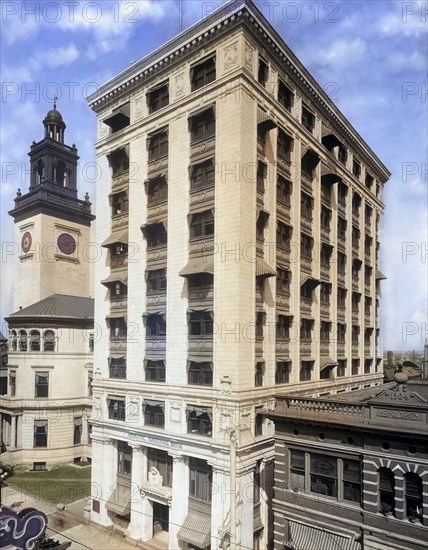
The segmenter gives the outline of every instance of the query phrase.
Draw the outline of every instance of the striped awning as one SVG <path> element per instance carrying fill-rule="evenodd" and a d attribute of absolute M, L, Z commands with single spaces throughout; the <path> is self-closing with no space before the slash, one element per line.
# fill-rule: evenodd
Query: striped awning
<path fill-rule="evenodd" d="M 109 247 L 115 244 L 128 244 L 128 231 L 119 230 L 112 232 L 112 233 L 102 244 L 101 246 L 105 247 Z"/>
<path fill-rule="evenodd" d="M 320 284 L 321 282 L 320 280 L 316 278 L 311 275 L 303 273 L 301 273 L 301 277 L 300 284 L 302 286 L 305 284 L 310 282 L 314 288 Z"/>
<path fill-rule="evenodd" d="M 209 515 L 193 510 L 189 510 L 183 525 L 179 530 L 177 536 L 179 539 L 193 546 L 204 549 L 211 545 L 211 518 Z"/>
<path fill-rule="evenodd" d="M 289 521 L 290 533 L 289 542 L 292 542 L 295 550 L 307 550 L 311 549 L 316 550 L 361 550 L 360 544 L 356 542 L 354 537 L 341 535 L 329 530 L 314 527 L 301 523 Z"/>
<path fill-rule="evenodd" d="M 180 276 L 185 277 L 192 275 L 204 273 L 214 274 L 214 257 L 211 255 L 206 255 L 196 258 L 191 258 L 186 265 L 179 273 Z"/>
<path fill-rule="evenodd" d="M 271 267 L 261 258 L 256 258 L 256 277 L 269 277 L 276 276 L 276 271 Z"/>
<path fill-rule="evenodd" d="M 277 124 L 273 121 L 268 113 L 259 107 L 257 109 L 257 124 L 262 127 L 262 131 L 267 131 L 273 129 L 277 127 Z"/>
<path fill-rule="evenodd" d="M 113 283 L 119 282 L 123 284 L 127 285 L 128 277 L 128 273 L 127 271 L 123 271 L 121 272 L 111 273 L 105 280 L 101 281 L 101 284 L 108 286 Z"/>
<path fill-rule="evenodd" d="M 380 270 L 376 270 L 376 274 L 375 279 L 378 280 L 386 280 L 387 278 Z"/>
<path fill-rule="evenodd" d="M 115 488 L 112 494 L 109 499 L 106 503 L 106 508 L 116 514 L 123 516 L 130 514 L 131 509 L 130 505 L 131 497 L 131 485 L 128 485 L 117 483 Z"/>
<path fill-rule="evenodd" d="M 338 362 L 328 357 L 321 359 L 320 368 L 321 372 L 322 371 L 327 368 L 331 368 L 336 367 L 338 366 Z"/>

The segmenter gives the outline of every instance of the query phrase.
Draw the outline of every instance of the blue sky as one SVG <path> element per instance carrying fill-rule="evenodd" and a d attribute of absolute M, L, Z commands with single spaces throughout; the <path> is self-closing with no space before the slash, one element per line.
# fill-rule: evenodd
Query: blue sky
<path fill-rule="evenodd" d="M 382 224 L 381 270 L 389 277 L 382 284 L 382 341 L 385 349 L 420 350 L 427 335 L 428 236 L 427 209 L 427 7 L 427 2 L 387 0 L 306 2 L 260 0 L 256 3 L 285 41 L 393 174 L 383 194 L 386 208 Z M 1 175 L 0 198 L 2 254 L 1 277 L 1 318 L 10 314 L 15 259 L 4 254 L 7 244 L 14 241 L 13 220 L 6 214 L 12 207 L 17 188 L 28 189 L 28 152 L 32 141 L 43 138 L 42 119 L 51 107 L 54 94 L 60 96 L 58 107 L 67 123 L 66 143 L 77 143 L 80 156 L 79 192 L 82 198 L 86 191 L 95 199 L 94 173 L 90 166 L 95 159 L 96 119 L 85 100 L 96 88 L 156 48 L 224 2 L 219 1 L 177 0 L 27 2 L 2 0 L 1 5 Z"/>

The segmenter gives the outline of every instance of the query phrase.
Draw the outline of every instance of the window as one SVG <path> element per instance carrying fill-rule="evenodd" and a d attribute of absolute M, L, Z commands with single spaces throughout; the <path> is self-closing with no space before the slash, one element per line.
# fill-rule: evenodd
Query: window
<path fill-rule="evenodd" d="M 54 332 L 50 330 L 46 330 L 43 335 L 44 341 L 44 351 L 47 352 L 51 352 L 55 351 L 55 334 Z"/>
<path fill-rule="evenodd" d="M 337 373 L 337 377 L 341 377 L 345 376 L 346 373 L 346 369 L 347 361 L 343 359 L 339 359 L 341 360 L 338 360 Z"/>
<path fill-rule="evenodd" d="M 352 228 L 352 246 L 357 248 L 359 247 L 360 237 L 361 233 L 359 229 L 354 226 Z"/>
<path fill-rule="evenodd" d="M 303 192 L 301 194 L 301 212 L 302 216 L 306 217 L 307 219 L 312 220 L 313 206 L 313 201 L 312 197 L 307 194 Z"/>
<path fill-rule="evenodd" d="M 165 406 L 164 402 L 151 401 L 147 401 L 143 404 L 144 412 L 144 421 L 145 425 L 151 426 L 155 426 L 161 428 L 165 428 L 165 413 L 164 415 Z"/>
<path fill-rule="evenodd" d="M 290 112 L 293 105 L 294 99 L 294 95 L 292 91 L 285 85 L 283 81 L 279 79 L 278 88 L 278 100 L 281 105 Z"/>
<path fill-rule="evenodd" d="M 360 195 L 359 194 L 354 192 L 352 200 L 352 210 L 354 215 L 357 216 L 359 215 L 359 212 L 362 200 Z"/>
<path fill-rule="evenodd" d="M 110 357 L 109 360 L 109 374 L 110 378 L 122 379 L 126 379 L 126 357 L 114 358 Z"/>
<path fill-rule="evenodd" d="M 346 260 L 347 262 L 346 254 L 339 252 L 338 251 L 337 258 L 337 262 L 338 274 L 342 275 L 344 276 L 346 272 Z"/>
<path fill-rule="evenodd" d="M 360 327 L 356 325 L 352 326 L 352 344 L 354 345 L 358 345 L 359 343 Z"/>
<path fill-rule="evenodd" d="M 294 491 L 305 491 L 305 454 L 303 451 L 295 450 L 290 450 L 290 477 L 289 481 L 290 489 Z"/>
<path fill-rule="evenodd" d="M 370 373 L 372 369 L 372 365 L 373 363 L 372 359 L 366 359 L 364 362 L 364 374 L 368 374 Z"/>
<path fill-rule="evenodd" d="M 354 259 L 352 265 L 352 276 L 353 282 L 358 283 L 359 277 L 359 272 L 361 268 L 362 263 L 360 260 L 356 259 Z"/>
<path fill-rule="evenodd" d="M 20 331 L 19 332 L 19 351 L 27 352 L 27 335 L 26 331 L 22 330 Z"/>
<path fill-rule="evenodd" d="M 40 343 L 40 333 L 41 332 L 34 330 L 30 332 L 30 350 L 38 352 L 41 348 Z"/>
<path fill-rule="evenodd" d="M 211 502 L 212 488 L 212 467 L 204 460 L 191 457 L 189 461 L 189 472 L 190 476 L 189 495 L 194 498 L 207 502 Z"/>
<path fill-rule="evenodd" d="M 153 135 L 148 138 L 149 162 L 154 160 L 168 155 L 168 133 L 166 130 L 162 130 Z"/>
<path fill-rule="evenodd" d="M 313 238 L 303 233 L 301 233 L 301 258 L 308 260 L 312 260 L 313 240 Z"/>
<path fill-rule="evenodd" d="M 191 190 L 197 190 L 213 186 L 215 182 L 215 169 L 213 159 L 194 165 L 191 169 Z"/>
<path fill-rule="evenodd" d="M 125 320 L 123 317 L 117 318 L 109 319 L 110 333 L 110 337 L 112 340 L 117 339 L 126 339 L 127 335 L 127 325 Z"/>
<path fill-rule="evenodd" d="M 337 342 L 339 343 L 343 343 L 345 342 L 346 330 L 346 324 L 338 323 L 337 326 Z"/>
<path fill-rule="evenodd" d="M 117 468 L 117 473 L 119 474 L 131 476 L 132 474 L 132 458 L 133 454 L 132 447 L 127 444 L 126 442 L 122 441 L 118 441 L 117 444 L 118 457 Z"/>
<path fill-rule="evenodd" d="M 75 419 L 74 417 L 73 430 L 73 443 L 74 445 L 78 445 L 82 443 L 82 438 L 83 426 L 82 417 L 76 417 Z"/>
<path fill-rule="evenodd" d="M 352 171 L 353 175 L 357 178 L 359 178 L 361 174 L 361 164 L 355 159 L 353 159 Z"/>
<path fill-rule="evenodd" d="M 277 242 L 277 246 L 284 249 L 288 252 L 290 250 L 291 242 L 292 228 L 289 226 L 281 222 L 277 222 L 277 230 L 276 234 Z"/>
<path fill-rule="evenodd" d="M 208 108 L 200 114 L 190 117 L 191 141 L 193 143 L 202 140 L 207 139 L 215 135 L 215 116 L 213 108 Z"/>
<path fill-rule="evenodd" d="M 324 243 L 321 246 L 321 252 L 320 257 L 321 263 L 321 267 L 325 269 L 329 269 L 330 267 L 330 263 L 333 250 L 333 247 Z"/>
<path fill-rule="evenodd" d="M 207 312 L 191 312 L 189 320 L 189 336 L 212 336 L 213 332 L 213 322 L 211 314 Z"/>
<path fill-rule="evenodd" d="M 352 359 L 352 375 L 358 375 L 359 371 L 360 361 L 359 359 Z"/>
<path fill-rule="evenodd" d="M 166 269 L 162 269 L 158 270 L 148 271 L 147 282 L 147 293 L 154 293 L 165 292 L 167 287 Z"/>
<path fill-rule="evenodd" d="M 343 459 L 343 499 L 349 501 L 354 502 L 360 504 L 361 500 L 361 465 L 359 461 L 352 460 L 348 459 Z"/>
<path fill-rule="evenodd" d="M 129 204 L 128 197 L 126 191 L 121 193 L 117 193 L 113 194 L 112 199 L 112 216 L 117 216 L 127 214 L 129 209 Z"/>
<path fill-rule="evenodd" d="M 34 432 L 33 445 L 35 448 L 42 447 L 47 447 L 48 443 L 48 420 L 34 420 Z"/>
<path fill-rule="evenodd" d="M 195 91 L 212 82 L 216 79 L 216 71 L 215 58 L 214 56 L 207 59 L 191 68 L 191 90 Z"/>
<path fill-rule="evenodd" d="M 161 382 L 166 382 L 166 369 L 164 360 L 146 360 L 146 370 L 145 368 L 146 375 L 145 377 L 146 381 Z"/>
<path fill-rule="evenodd" d="M 371 343 L 371 339 L 373 331 L 373 328 L 369 328 L 371 327 L 365 329 L 364 338 L 364 344 L 366 345 L 370 345 Z"/>
<path fill-rule="evenodd" d="M 16 393 L 16 372 L 14 371 L 10 371 L 9 374 L 9 396 L 11 397 L 15 397 Z"/>
<path fill-rule="evenodd" d="M 206 362 L 198 363 L 193 361 L 189 361 L 188 374 L 188 384 L 192 385 L 213 386 L 213 374 L 212 363 Z"/>
<path fill-rule="evenodd" d="M 151 90 L 148 91 L 147 96 L 147 101 L 150 114 L 168 105 L 169 103 L 169 87 L 167 82 L 163 82 L 165 83 L 160 84 Z"/>
<path fill-rule="evenodd" d="M 148 205 L 150 206 L 167 201 L 168 197 L 168 186 L 165 177 L 158 177 L 148 181 Z"/>
<path fill-rule="evenodd" d="M 89 353 L 93 353 L 94 351 L 94 345 L 95 341 L 94 338 L 94 334 L 89 334 L 88 346 L 89 348 Z"/>
<path fill-rule="evenodd" d="M 15 330 L 12 330 L 11 333 L 10 347 L 11 351 L 17 351 L 17 334 Z"/>
<path fill-rule="evenodd" d="M 129 171 L 129 158 L 127 149 L 123 148 L 111 152 L 107 157 L 110 166 L 112 170 L 112 174 L 113 178 L 123 174 Z"/>
<path fill-rule="evenodd" d="M 278 175 L 277 182 L 277 200 L 289 206 L 291 205 L 292 183 L 280 175 Z"/>
<path fill-rule="evenodd" d="M 321 179 L 321 199 L 325 204 L 330 205 L 331 203 L 331 187 L 329 183 L 325 181 L 324 182 L 322 177 Z"/>
<path fill-rule="evenodd" d="M 150 480 L 149 476 L 152 468 L 156 468 L 162 478 L 162 486 L 168 487 L 172 487 L 173 473 L 173 458 L 169 455 L 167 451 L 164 451 L 153 448 L 148 448 L 147 452 L 148 466 L 147 470 L 148 472 L 148 479 Z"/>
<path fill-rule="evenodd" d="M 161 336 L 166 336 L 166 321 L 164 315 L 156 314 L 147 314 L 146 331 L 146 337 Z"/>
<path fill-rule="evenodd" d="M 301 298 L 303 301 L 312 303 L 313 299 L 313 291 L 314 289 L 312 281 L 306 281 L 300 288 L 300 294 Z"/>
<path fill-rule="evenodd" d="M 394 515 L 395 511 L 395 477 L 393 472 L 387 468 L 383 467 L 378 470 L 379 480 L 379 510 L 382 514 L 387 515 L 390 513 Z"/>
<path fill-rule="evenodd" d="M 365 182 L 365 186 L 369 189 L 371 189 L 373 185 L 374 181 L 374 180 L 373 176 L 368 173 L 366 173 Z"/>
<path fill-rule="evenodd" d="M 312 150 L 308 150 L 301 158 L 301 168 L 302 176 L 306 176 L 308 178 L 312 180 L 314 176 L 314 171 L 319 161 L 319 157 Z"/>
<path fill-rule="evenodd" d="M 150 249 L 158 247 L 166 246 L 167 242 L 167 231 L 162 223 L 158 223 L 154 224 L 150 224 L 146 229 L 147 248 Z"/>
<path fill-rule="evenodd" d="M 365 315 L 370 317 L 372 305 L 372 298 L 370 297 L 365 297 Z"/>
<path fill-rule="evenodd" d="M 346 237 L 347 223 L 345 219 L 339 216 L 338 219 L 338 238 L 344 241 L 346 240 Z"/>
<path fill-rule="evenodd" d="M 278 157 L 281 157 L 285 159 L 290 160 L 290 155 L 292 150 L 293 144 L 293 139 L 280 129 L 279 129 L 278 133 L 277 146 L 277 151 Z"/>
<path fill-rule="evenodd" d="M 373 212 L 373 208 L 368 205 L 366 205 L 365 210 L 365 221 L 366 225 L 370 225 L 371 223 L 372 216 Z"/>
<path fill-rule="evenodd" d="M 310 381 L 312 377 L 313 366 L 314 362 L 312 361 L 302 361 L 301 363 L 300 376 L 300 381 Z"/>
<path fill-rule="evenodd" d="M 422 523 L 423 515 L 422 516 L 423 500 L 422 478 L 414 472 L 409 472 L 404 475 L 405 485 L 405 498 L 406 516 L 412 521 L 418 521 Z"/>
<path fill-rule="evenodd" d="M 254 383 L 256 387 L 260 387 L 263 386 L 264 363 L 256 363 L 255 368 L 255 381 Z"/>
<path fill-rule="evenodd" d="M 330 341 L 330 339 L 331 323 L 329 322 L 322 321 L 320 325 L 320 341 L 325 343 Z"/>
<path fill-rule="evenodd" d="M 342 164 L 346 165 L 348 153 L 347 154 L 347 150 L 344 146 L 340 145 L 338 147 L 338 159 Z"/>
<path fill-rule="evenodd" d="M 125 421 L 125 399 L 110 398 L 107 399 L 108 407 L 108 418 L 114 420 L 121 421 Z"/>
<path fill-rule="evenodd" d="M 36 372 L 35 377 L 35 398 L 47 398 L 49 393 L 49 372 Z"/>
<path fill-rule="evenodd" d="M 207 211 L 193 215 L 192 218 L 190 232 L 190 238 L 194 238 L 203 237 L 214 235 L 214 218 L 212 210 L 207 210 Z"/>
<path fill-rule="evenodd" d="M 263 417 L 261 414 L 257 414 L 256 412 L 255 419 L 255 434 L 256 436 L 260 436 L 263 435 Z"/>
<path fill-rule="evenodd" d="M 346 303 L 347 289 L 340 287 L 338 287 L 337 290 L 337 303 L 338 307 L 344 308 L 346 305 Z"/>
<path fill-rule="evenodd" d="M 326 305 L 330 305 L 330 301 L 331 291 L 332 287 L 330 283 L 321 283 L 320 286 L 320 303 L 326 306 Z"/>
<path fill-rule="evenodd" d="M 263 86 L 265 86 L 268 79 L 269 70 L 268 63 L 261 57 L 259 57 L 258 72 L 257 81 Z"/>
<path fill-rule="evenodd" d="M 312 330 L 314 322 L 312 319 L 301 319 L 301 323 L 300 338 L 302 340 L 310 340 L 312 335 Z"/>
<path fill-rule="evenodd" d="M 367 235 L 365 238 L 365 254 L 370 256 L 371 254 L 372 249 L 373 239 L 372 237 Z"/>
<path fill-rule="evenodd" d="M 286 294 L 290 294 L 291 272 L 280 268 L 279 268 L 277 270 L 277 293 Z"/>
<path fill-rule="evenodd" d="M 331 457 L 325 455 L 311 454 L 310 461 L 310 488 L 311 492 L 328 496 L 337 497 L 337 458 Z"/>
<path fill-rule="evenodd" d="M 291 361 L 282 362 L 284 361 L 279 361 L 276 363 L 275 380 L 275 384 L 288 384 L 290 381 L 291 365 Z"/>
<path fill-rule="evenodd" d="M 202 435 L 208 437 L 212 437 L 212 409 L 201 407 L 194 407 L 189 405 L 186 413 L 188 420 L 188 433 L 192 433 Z"/>
<path fill-rule="evenodd" d="M 365 285 L 369 286 L 371 283 L 372 272 L 372 268 L 369 266 L 365 266 Z"/>
<path fill-rule="evenodd" d="M 267 173 L 267 164 L 260 160 L 258 160 L 257 164 L 257 168 L 256 181 L 257 189 L 259 192 L 264 193 L 265 189 L 265 180 Z"/>
<path fill-rule="evenodd" d="M 346 206 L 346 199 L 348 192 L 348 187 L 344 184 L 341 182 L 339 182 L 338 189 L 338 204 L 344 207 Z"/>
<path fill-rule="evenodd" d="M 292 316 L 278 315 L 278 318 L 276 326 L 276 339 L 288 340 L 290 337 L 290 329 L 292 322 Z"/>
<path fill-rule="evenodd" d="M 93 374 L 92 372 L 88 372 L 87 383 L 87 393 L 88 397 L 92 397 L 93 393 L 92 383 L 93 381 Z"/>
<path fill-rule="evenodd" d="M 301 124 L 310 132 L 312 133 L 313 130 L 315 126 L 315 115 L 307 108 L 303 105 L 302 106 Z"/>
<path fill-rule="evenodd" d="M 321 228 L 327 231 L 330 231 L 331 225 L 331 220 L 332 214 L 331 210 L 327 208 L 324 206 L 321 207 Z"/>

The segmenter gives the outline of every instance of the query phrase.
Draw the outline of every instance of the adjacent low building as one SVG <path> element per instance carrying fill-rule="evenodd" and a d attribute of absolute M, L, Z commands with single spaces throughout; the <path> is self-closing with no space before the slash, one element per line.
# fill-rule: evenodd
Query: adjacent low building
<path fill-rule="evenodd" d="M 274 550 L 305 550 L 319 548 L 323 550 L 420 550 L 428 547 L 428 380 L 412 381 L 405 383 L 389 383 L 380 388 L 370 388 L 323 398 L 278 396 L 275 411 L 267 415 L 275 424 L 275 473 L 273 507 L 274 521 Z"/>

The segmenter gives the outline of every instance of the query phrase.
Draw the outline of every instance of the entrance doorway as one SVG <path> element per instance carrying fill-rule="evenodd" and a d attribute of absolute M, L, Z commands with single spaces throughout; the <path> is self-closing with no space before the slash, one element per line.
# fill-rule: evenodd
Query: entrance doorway
<path fill-rule="evenodd" d="M 164 531 L 169 532 L 169 509 L 168 505 L 164 505 L 157 502 L 153 502 L 153 531 L 155 536 L 159 531 Z"/>

